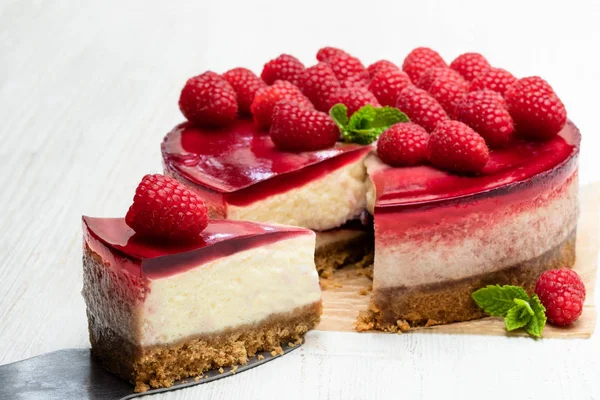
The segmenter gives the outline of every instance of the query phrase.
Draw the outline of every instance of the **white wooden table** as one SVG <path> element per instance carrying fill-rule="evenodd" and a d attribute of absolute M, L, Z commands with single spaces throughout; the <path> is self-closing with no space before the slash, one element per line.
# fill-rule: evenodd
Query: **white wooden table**
<path fill-rule="evenodd" d="M 598 58 L 600 7 L 597 0 L 570 2 L 479 1 L 363 2 L 326 3 L 316 0 L 289 3 L 260 1 L 223 2 L 195 1 L 62 1 L 0 0 L 0 351 L 0 364 L 63 348 L 89 346 L 82 295 L 80 215 L 122 216 L 130 203 L 136 185 L 144 173 L 161 171 L 159 144 L 164 134 L 182 119 L 177 107 L 178 92 L 186 79 L 209 68 L 219 72 L 241 64 L 260 72 L 263 63 L 280 53 L 289 51 L 310 64 L 320 45 L 340 45 L 369 63 L 381 57 L 398 62 L 416 45 L 435 46 L 448 60 L 467 50 L 481 51 L 495 64 L 521 76 L 539 74 L 550 80 L 584 135 L 580 172 L 582 184 L 600 179 L 598 124 L 600 88 Z M 347 399 L 385 398 L 428 399 L 446 398 L 600 399 L 600 341 L 598 333 L 588 340 L 534 340 L 514 338 L 417 334 L 393 335 L 311 332 L 305 346 L 290 355 L 234 377 L 155 397 L 162 399 L 209 399 L 298 398 Z"/>

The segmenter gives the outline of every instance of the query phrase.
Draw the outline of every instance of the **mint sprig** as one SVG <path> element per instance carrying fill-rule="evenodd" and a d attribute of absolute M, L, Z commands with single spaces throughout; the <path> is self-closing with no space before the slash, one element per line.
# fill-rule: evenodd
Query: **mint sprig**
<path fill-rule="evenodd" d="M 529 297 L 525 291 L 521 287 L 508 285 L 503 286 L 495 285 L 489 285 L 485 288 L 479 289 L 471 295 L 478 306 L 491 316 L 504 317 L 505 326 L 508 331 L 512 331 L 523 327 L 527 333 L 535 337 L 541 337 L 546 321 L 545 309 L 536 295 Z"/>
<path fill-rule="evenodd" d="M 345 142 L 364 144 L 369 144 L 376 140 L 381 134 L 384 131 L 393 125 L 400 122 L 409 122 L 408 117 L 397 108 L 387 106 L 383 107 L 374 107 L 371 105 L 366 105 L 348 117 L 348 108 L 343 104 L 336 104 L 330 110 L 330 115 L 340 130 L 342 139 Z"/>

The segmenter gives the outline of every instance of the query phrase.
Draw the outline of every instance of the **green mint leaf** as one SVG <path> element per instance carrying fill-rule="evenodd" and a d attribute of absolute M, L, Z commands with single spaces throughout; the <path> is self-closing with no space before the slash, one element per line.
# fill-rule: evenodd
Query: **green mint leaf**
<path fill-rule="evenodd" d="M 348 110 L 345 105 L 340 103 L 335 105 L 330 109 L 329 114 L 336 124 L 341 131 L 345 130 L 348 124 L 348 115 L 347 117 Z"/>
<path fill-rule="evenodd" d="M 531 335 L 538 338 L 542 336 L 543 330 L 546 323 L 545 307 L 542 304 L 537 295 L 534 294 L 530 301 L 530 305 L 534 313 L 531 317 L 530 321 L 525 325 L 524 329 Z"/>
<path fill-rule="evenodd" d="M 531 309 L 528 303 L 523 300 L 521 300 L 525 302 L 526 306 L 524 305 L 517 305 L 510 309 L 506 314 L 504 320 L 507 331 L 511 331 L 516 329 L 521 328 L 528 324 L 531 320 L 532 316 L 527 310 L 527 308 Z M 519 300 L 521 299 L 514 299 Z"/>
<path fill-rule="evenodd" d="M 348 119 L 346 114 L 348 109 L 342 104 L 337 104 L 330 110 L 330 114 L 340 129 L 343 141 L 362 144 L 369 144 L 376 140 L 382 133 L 392 125 L 396 123 L 408 121 L 408 117 L 398 109 L 391 107 L 374 107 L 371 105 L 366 105 L 357 111 Z"/>
<path fill-rule="evenodd" d="M 377 113 L 375 109 L 372 105 L 366 105 L 361 108 L 352 114 L 348 123 L 347 129 L 351 131 L 366 130 L 373 128 L 373 123 L 376 119 Z"/>
<path fill-rule="evenodd" d="M 531 316 L 535 315 L 534 314 L 534 312 L 529 303 L 530 302 L 519 298 L 516 298 L 512 300 L 516 305 L 520 307 L 527 313 Z"/>
<path fill-rule="evenodd" d="M 489 285 L 485 288 L 479 289 L 472 294 L 472 296 L 477 305 L 487 313 L 493 316 L 504 317 L 510 309 L 512 309 L 515 305 L 514 299 L 521 299 L 529 302 L 529 297 L 525 291 L 520 287 L 507 285 L 503 286 L 495 285 Z"/>
<path fill-rule="evenodd" d="M 377 128 L 385 128 L 384 130 L 397 123 L 410 121 L 407 115 L 402 112 L 398 109 L 393 107 L 385 106 L 380 108 L 376 108 L 376 114 L 375 119 L 373 122 L 373 126 Z"/>

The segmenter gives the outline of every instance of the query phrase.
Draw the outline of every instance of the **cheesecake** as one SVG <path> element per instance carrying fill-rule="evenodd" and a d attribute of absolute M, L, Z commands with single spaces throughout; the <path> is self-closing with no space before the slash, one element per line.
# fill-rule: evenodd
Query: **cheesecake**
<path fill-rule="evenodd" d="M 232 124 L 220 129 L 207 129 L 188 123 L 180 124 L 167 134 L 161 146 L 165 175 L 173 177 L 187 186 L 193 188 L 205 201 L 211 218 L 219 218 L 283 224 L 302 227 L 315 231 L 317 236 L 315 258 L 318 271 L 329 271 L 372 254 L 372 237 L 369 226 L 360 223 L 366 206 L 366 171 L 364 160 L 372 148 L 368 146 L 339 143 L 325 150 L 300 152 L 288 152 L 277 149 L 268 133 L 262 130 L 250 119 L 238 118 Z"/>
<path fill-rule="evenodd" d="M 92 354 L 105 368 L 136 385 L 136 391 L 144 391 L 149 388 L 168 387 L 178 380 L 198 376 L 210 369 L 244 364 L 259 351 L 281 351 L 281 345 L 301 340 L 303 335 L 319 323 L 321 312 L 321 294 L 314 260 L 315 232 L 301 228 L 226 220 L 211 220 L 196 241 L 173 242 L 148 238 L 135 233 L 122 218 L 99 218 L 83 217 L 83 295 L 86 304 Z"/>
<path fill-rule="evenodd" d="M 369 180 L 368 207 L 374 218 L 375 250 L 373 289 L 371 304 L 373 322 L 378 329 L 389 330 L 425 325 L 442 324 L 479 318 L 485 315 L 470 298 L 473 290 L 493 284 L 519 285 L 532 294 L 537 279 L 545 270 L 573 266 L 575 259 L 575 245 L 578 210 L 578 160 L 580 133 L 573 123 L 568 122 L 558 135 L 547 141 L 517 141 L 509 147 L 495 150 L 482 173 L 476 176 L 461 176 L 426 165 L 407 167 L 390 167 L 373 154 L 366 159 Z"/>

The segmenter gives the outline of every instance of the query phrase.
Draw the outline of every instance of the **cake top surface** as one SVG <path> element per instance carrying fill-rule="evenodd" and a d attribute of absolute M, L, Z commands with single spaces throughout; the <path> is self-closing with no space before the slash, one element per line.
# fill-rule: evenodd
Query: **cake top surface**
<path fill-rule="evenodd" d="M 96 240 L 118 254 L 140 262 L 142 274 L 154 277 L 160 277 L 168 275 L 242 251 L 270 244 L 285 239 L 304 234 L 311 234 L 311 231 L 301 228 L 287 226 L 262 224 L 245 221 L 223 220 L 210 220 L 206 229 L 202 232 L 200 240 L 189 243 L 170 243 L 166 241 L 152 241 L 138 235 L 126 224 L 124 218 L 98 218 L 83 216 L 85 239 L 89 245 L 90 240 Z"/>
<path fill-rule="evenodd" d="M 490 159 L 481 174 L 473 176 L 458 175 L 426 165 L 410 167 L 392 167 L 383 163 L 375 155 L 367 161 L 369 175 L 376 188 L 376 209 L 416 205 L 435 201 L 453 199 L 488 191 L 526 180 L 562 165 L 578 153 L 580 138 L 580 134 L 577 128 L 569 121 L 558 135 L 549 140 L 540 142 L 519 140 L 507 148 L 494 150 L 490 154 Z"/>
<path fill-rule="evenodd" d="M 231 193 L 279 176 L 301 170 L 307 167 L 316 165 L 328 160 L 334 160 L 345 154 L 369 151 L 362 145 L 337 143 L 334 147 L 323 150 L 296 153 L 281 151 L 275 147 L 268 132 L 261 132 L 251 119 L 238 119 L 226 128 L 210 130 L 184 123 L 179 125 L 165 137 L 162 147 L 163 159 L 168 167 L 173 168 L 186 179 L 220 193 Z"/>

